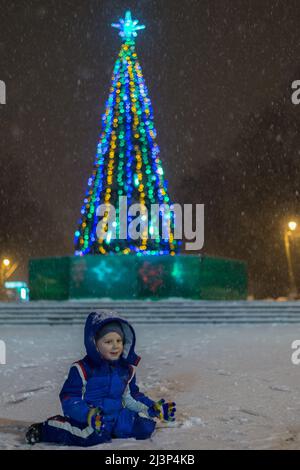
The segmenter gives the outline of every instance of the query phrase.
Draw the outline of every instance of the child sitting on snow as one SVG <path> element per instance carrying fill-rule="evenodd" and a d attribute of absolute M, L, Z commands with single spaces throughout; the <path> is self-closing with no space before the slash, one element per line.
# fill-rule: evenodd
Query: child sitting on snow
<path fill-rule="evenodd" d="M 88 316 L 85 327 L 85 344 L 87 355 L 81 360 L 73 364 L 60 394 L 60 398 L 64 416 L 55 416 L 42 423 L 33 424 L 28 430 L 26 436 L 27 443 L 32 444 L 39 442 L 52 442 L 66 445 L 89 446 L 111 441 L 112 438 L 127 438 L 146 439 L 151 436 L 156 426 L 155 417 L 163 421 L 175 421 L 175 402 L 167 403 L 162 399 L 156 403 L 140 392 L 136 383 L 135 368 L 139 364 L 140 357 L 135 354 L 135 333 L 133 327 L 125 320 L 112 311 L 95 311 Z"/>

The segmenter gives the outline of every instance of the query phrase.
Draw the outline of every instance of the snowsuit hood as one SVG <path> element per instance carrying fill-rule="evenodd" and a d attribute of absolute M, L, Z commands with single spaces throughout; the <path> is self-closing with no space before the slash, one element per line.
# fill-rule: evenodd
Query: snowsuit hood
<path fill-rule="evenodd" d="M 86 321 L 84 332 L 84 343 L 88 357 L 95 363 L 100 365 L 104 362 L 96 348 L 95 339 L 96 334 L 104 325 L 113 321 L 119 322 L 124 333 L 124 348 L 122 358 L 129 364 L 137 366 L 141 358 L 135 353 L 134 347 L 135 349 L 136 338 L 134 330 L 130 323 L 126 320 L 119 316 L 117 312 L 112 310 L 96 310 L 90 313 Z"/>

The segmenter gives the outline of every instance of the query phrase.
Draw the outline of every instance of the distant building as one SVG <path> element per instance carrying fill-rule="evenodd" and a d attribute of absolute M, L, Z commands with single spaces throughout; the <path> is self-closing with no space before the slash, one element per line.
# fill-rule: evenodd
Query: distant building
<path fill-rule="evenodd" d="M 10 301 L 24 302 L 29 301 L 29 289 L 26 283 L 27 282 L 23 282 L 16 281 L 12 282 L 5 282 L 4 287 L 5 285 L 7 300 Z"/>

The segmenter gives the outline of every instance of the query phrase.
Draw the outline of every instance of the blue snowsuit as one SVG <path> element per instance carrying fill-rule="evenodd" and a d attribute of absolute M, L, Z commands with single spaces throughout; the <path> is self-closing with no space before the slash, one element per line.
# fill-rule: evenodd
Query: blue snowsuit
<path fill-rule="evenodd" d="M 156 423 L 147 414 L 147 409 L 155 403 L 140 392 L 136 382 L 135 369 L 141 358 L 136 355 L 134 350 L 136 341 L 134 329 L 127 321 L 118 316 L 116 312 L 104 310 L 93 312 L 88 316 L 85 327 L 84 339 L 87 355 L 81 360 L 73 364 L 61 391 L 60 396 L 64 416 L 54 416 L 43 423 L 42 430 L 42 441 L 59 443 L 64 445 L 89 446 L 111 441 L 112 438 L 127 438 L 148 439 L 154 431 Z M 103 359 L 97 350 L 94 339 L 97 331 L 110 321 L 117 321 L 121 324 L 124 334 L 124 348 L 122 356 L 117 361 L 110 361 Z M 103 413 L 105 426 L 104 431 L 98 435 L 87 423 L 88 411 L 94 407 L 100 407 Z"/>

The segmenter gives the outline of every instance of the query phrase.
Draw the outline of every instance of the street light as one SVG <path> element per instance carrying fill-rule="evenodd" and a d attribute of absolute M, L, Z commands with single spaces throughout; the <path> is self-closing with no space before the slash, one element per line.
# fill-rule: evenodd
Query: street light
<path fill-rule="evenodd" d="M 288 264 L 288 268 L 290 285 L 290 291 L 289 296 L 292 300 L 293 299 L 297 298 L 297 288 L 295 280 L 295 277 L 293 269 L 291 257 L 290 242 L 290 237 L 292 237 L 294 232 L 296 231 L 297 226 L 297 222 L 293 221 L 289 221 L 287 225 L 288 225 L 289 230 L 285 230 L 284 236 L 286 255 Z"/>
<path fill-rule="evenodd" d="M 14 272 L 17 269 L 18 265 L 17 263 L 13 263 L 11 266 L 11 260 L 7 258 L 3 258 L 0 262 L 0 299 L 5 299 L 6 295 L 6 291 L 4 285 L 5 282 Z"/>
<path fill-rule="evenodd" d="M 297 222 L 293 221 L 290 221 L 288 224 L 288 226 L 291 231 L 295 231 L 297 227 Z"/>

